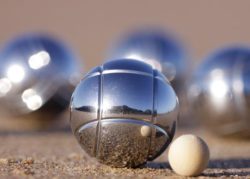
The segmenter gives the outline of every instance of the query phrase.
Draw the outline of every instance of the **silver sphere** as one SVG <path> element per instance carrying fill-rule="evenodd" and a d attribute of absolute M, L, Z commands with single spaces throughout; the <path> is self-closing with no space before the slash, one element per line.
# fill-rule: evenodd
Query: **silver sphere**
<path fill-rule="evenodd" d="M 250 92 L 250 49 L 242 47 L 234 47 L 232 48 L 227 48 L 220 50 L 213 54 L 198 68 L 193 81 L 189 89 L 189 93 L 190 99 L 193 104 L 194 113 L 196 117 L 208 126 L 212 130 L 218 134 L 226 136 L 249 136 L 250 134 Z"/>
<path fill-rule="evenodd" d="M 175 132 L 178 113 L 178 101 L 175 92 L 167 80 L 162 74 L 145 63 L 134 60 L 114 60 L 106 63 L 102 66 L 95 68 L 84 77 L 73 93 L 71 107 L 71 127 L 73 132 L 81 146 L 89 155 L 95 158 L 100 162 L 115 167 L 136 167 L 147 162 L 148 160 L 152 160 L 161 154 L 167 147 L 173 138 Z"/>
<path fill-rule="evenodd" d="M 48 113 L 59 113 L 66 109 L 69 103 L 72 92 L 76 83 L 77 77 L 79 74 L 78 63 L 75 57 L 68 48 L 67 48 L 60 42 L 50 36 L 39 34 L 27 34 L 14 39 L 7 44 L 2 50 L 0 54 L 0 104 L 2 109 L 8 114 L 18 116 L 35 112 L 41 112 L 44 116 Z"/>
<path fill-rule="evenodd" d="M 152 29 L 148 29 L 146 30 L 140 30 L 133 33 L 129 34 L 120 40 L 110 52 L 109 59 L 118 59 L 125 58 L 138 60 L 142 61 L 151 65 L 156 69 L 161 72 L 166 76 L 176 90 L 177 85 L 182 86 L 182 78 L 184 78 L 185 70 L 185 56 L 184 51 L 181 47 L 177 40 L 161 31 Z"/>

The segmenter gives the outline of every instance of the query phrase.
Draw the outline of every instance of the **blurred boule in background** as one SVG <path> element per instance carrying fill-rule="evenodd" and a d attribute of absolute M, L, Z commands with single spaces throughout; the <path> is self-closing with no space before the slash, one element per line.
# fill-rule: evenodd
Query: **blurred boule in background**
<path fill-rule="evenodd" d="M 40 128 L 49 127 L 51 122 L 58 118 L 59 115 L 68 108 L 71 95 L 75 85 L 79 82 L 80 74 L 80 63 L 75 55 L 65 44 L 56 38 L 50 35 L 37 33 L 28 33 L 15 38 L 6 43 L 0 53 L 0 95 L 1 117 L 1 123 L 10 125 L 10 128 L 15 129 L 15 121 L 18 129 L 24 127 L 38 129 Z M 9 128 L 5 126 L 4 129 Z"/>
<path fill-rule="evenodd" d="M 125 58 L 138 60 L 150 64 L 154 68 L 162 72 L 168 79 L 174 87 L 178 89 L 182 85 L 183 79 L 183 75 L 185 75 L 186 59 L 186 55 L 182 46 L 176 38 L 170 33 L 165 33 L 164 29 L 150 28 L 140 28 L 142 29 L 132 31 L 128 33 L 121 37 L 118 41 L 114 43 L 112 48 L 109 53 L 108 59 L 112 60 L 113 59 Z"/>
<path fill-rule="evenodd" d="M 212 53 L 198 68 L 195 73 L 193 80 L 189 88 L 189 97 L 192 104 L 191 108 L 196 118 L 207 127 L 217 134 L 224 136 L 241 136 L 249 137 L 250 133 L 249 124 L 250 126 L 250 48 L 243 46 L 237 46 L 235 47 L 224 48 Z"/>

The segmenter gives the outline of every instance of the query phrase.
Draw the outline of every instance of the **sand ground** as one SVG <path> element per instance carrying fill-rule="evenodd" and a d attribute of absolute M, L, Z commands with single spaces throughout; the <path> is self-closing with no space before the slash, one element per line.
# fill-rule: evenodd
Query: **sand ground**
<path fill-rule="evenodd" d="M 87 156 L 80 147 L 70 131 L 59 131 L 55 132 L 19 132 L 13 133 L 4 132 L 0 133 L 0 174 L 1 178 L 65 178 L 73 177 L 78 178 L 131 178 L 183 178 L 177 175 L 171 170 L 167 160 L 167 151 L 154 161 L 141 168 L 135 169 L 122 169 L 112 168 L 98 164 Z M 179 129 L 176 136 L 186 133 L 190 133 L 197 134 L 207 141 L 210 148 L 211 155 L 211 159 L 208 167 L 199 178 L 219 177 L 224 178 L 230 177 L 233 178 L 250 178 L 250 141 L 243 140 L 227 139 L 218 138 L 202 129 L 191 129 L 185 130 Z"/>

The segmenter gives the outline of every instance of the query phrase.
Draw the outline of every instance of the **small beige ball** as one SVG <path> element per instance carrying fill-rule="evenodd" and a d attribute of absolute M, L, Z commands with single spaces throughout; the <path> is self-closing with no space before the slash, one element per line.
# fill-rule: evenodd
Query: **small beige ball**
<path fill-rule="evenodd" d="M 183 135 L 177 138 L 170 146 L 168 156 L 170 165 L 175 172 L 180 175 L 187 176 L 196 176 L 202 173 L 205 168 L 207 167 L 209 160 L 209 150 L 207 145 L 201 138 L 194 135 L 189 134 L 187 135 Z"/>

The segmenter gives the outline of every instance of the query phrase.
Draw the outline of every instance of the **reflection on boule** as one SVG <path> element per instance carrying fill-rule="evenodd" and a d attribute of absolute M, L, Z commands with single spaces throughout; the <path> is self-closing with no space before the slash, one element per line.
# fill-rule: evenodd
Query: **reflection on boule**
<path fill-rule="evenodd" d="M 142 128 L 140 129 L 141 135 L 145 137 L 149 137 L 151 134 L 151 128 L 148 126 L 145 125 L 140 127 Z"/>
<path fill-rule="evenodd" d="M 101 66 L 94 69 L 87 74 L 76 88 L 72 96 L 71 109 L 71 128 L 82 148 L 91 156 L 95 157 L 102 163 L 116 167 L 136 167 L 147 162 L 148 160 L 152 160 L 162 153 L 171 141 L 174 135 L 178 113 L 178 101 L 175 92 L 166 79 L 162 74 L 145 63 L 133 60 L 121 60 L 123 59 L 108 62 Z"/>
<path fill-rule="evenodd" d="M 191 84 L 189 90 L 189 96 L 194 108 L 194 114 L 212 130 L 221 135 L 228 136 L 249 136 L 250 132 L 249 126 L 250 122 L 250 111 L 249 113 L 250 105 L 250 82 L 250 49 L 243 47 L 233 47 L 222 49 L 212 55 L 199 67 Z"/>

